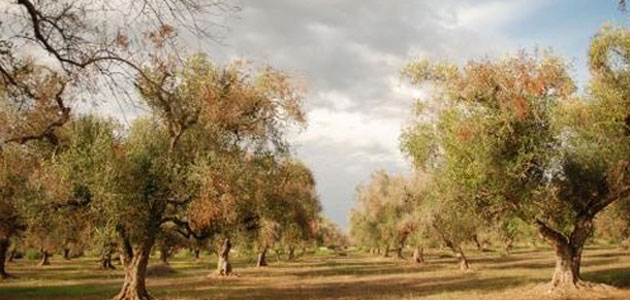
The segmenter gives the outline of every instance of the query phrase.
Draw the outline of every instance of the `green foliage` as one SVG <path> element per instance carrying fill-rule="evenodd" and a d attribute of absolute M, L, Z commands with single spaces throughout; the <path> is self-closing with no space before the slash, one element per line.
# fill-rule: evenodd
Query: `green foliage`
<path fill-rule="evenodd" d="M 29 249 L 26 251 L 26 255 L 25 255 L 28 260 L 32 260 L 32 261 L 36 260 L 40 260 L 42 258 L 42 254 L 40 251 L 33 249 Z"/>

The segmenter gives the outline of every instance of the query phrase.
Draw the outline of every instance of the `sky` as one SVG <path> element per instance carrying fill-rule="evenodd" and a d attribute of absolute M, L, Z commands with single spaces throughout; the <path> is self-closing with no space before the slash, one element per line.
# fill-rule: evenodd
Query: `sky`
<path fill-rule="evenodd" d="M 447 60 L 461 64 L 470 59 L 502 57 L 521 50 L 550 49 L 566 58 L 573 66 L 572 73 L 581 86 L 589 79 L 586 55 L 591 37 L 607 22 L 630 25 L 630 12 L 625 14 L 617 10 L 617 0 L 303 0 L 226 0 L 240 7 L 240 11 L 221 21 L 225 25 L 218 30 L 219 41 L 187 41 L 191 52 L 202 50 L 218 63 L 226 63 L 234 59 L 245 59 L 252 62 L 271 65 L 306 83 L 308 88 L 305 102 L 309 127 L 290 135 L 296 156 L 313 170 L 325 215 L 347 230 L 349 212 L 353 206 L 356 186 L 367 181 L 374 170 L 384 169 L 392 173 L 411 173 L 410 161 L 399 151 L 399 134 L 412 118 L 411 104 L 424 93 L 401 80 L 399 74 L 405 64 L 414 59 Z M 114 105 L 96 108 L 102 113 L 120 115 L 121 109 L 126 121 L 142 113 Z"/>
<path fill-rule="evenodd" d="M 581 84 L 587 80 L 586 53 L 590 39 L 606 21 L 627 24 L 630 17 L 619 12 L 615 0 L 512 0 L 500 1 L 478 0 L 461 1 L 451 0 L 264 0 L 240 0 L 235 3 L 242 9 L 226 23 L 227 31 L 220 45 L 215 44 L 205 49 L 219 62 L 239 58 L 270 64 L 307 83 L 309 91 L 306 98 L 309 126 L 291 137 L 298 158 L 304 161 L 314 172 L 325 215 L 347 230 L 349 210 L 353 207 L 355 186 L 366 181 L 375 169 L 384 169 L 393 173 L 410 172 L 410 163 L 399 150 L 398 140 L 401 130 L 412 118 L 411 103 L 423 94 L 400 79 L 399 72 L 406 62 L 416 58 L 447 60 L 462 63 L 469 59 L 501 57 L 520 50 L 549 49 L 567 58 L 573 65 L 573 74 Z"/>

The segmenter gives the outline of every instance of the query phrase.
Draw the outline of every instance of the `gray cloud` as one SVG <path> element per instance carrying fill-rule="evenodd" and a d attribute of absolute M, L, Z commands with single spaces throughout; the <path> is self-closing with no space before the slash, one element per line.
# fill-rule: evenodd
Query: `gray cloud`
<path fill-rule="evenodd" d="M 310 112 L 310 127 L 293 138 L 298 155 L 314 170 L 325 211 L 336 222 L 346 228 L 348 211 L 352 205 L 355 186 L 367 178 L 373 169 L 382 168 L 395 172 L 405 172 L 410 169 L 398 149 L 398 137 L 402 126 L 411 116 L 410 107 L 412 99 L 418 92 L 398 80 L 399 71 L 409 59 L 419 56 L 462 61 L 472 57 L 503 54 L 512 44 L 509 38 L 502 35 L 500 29 L 505 22 L 522 17 L 544 4 L 544 0 L 476 1 L 466 3 L 454 0 L 398 1 L 367 0 L 361 1 L 339 0 L 278 0 L 274 1 L 240 0 L 238 4 L 244 9 L 229 25 L 229 31 L 222 47 L 210 47 L 209 52 L 219 61 L 240 57 L 270 64 L 309 81 L 310 92 L 307 106 Z"/>

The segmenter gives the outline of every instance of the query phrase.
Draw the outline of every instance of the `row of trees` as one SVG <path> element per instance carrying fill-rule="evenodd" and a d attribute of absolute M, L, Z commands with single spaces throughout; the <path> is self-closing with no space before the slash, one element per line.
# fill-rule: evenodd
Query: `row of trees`
<path fill-rule="evenodd" d="M 0 37 L 0 276 L 7 278 L 3 263 L 11 242 L 41 249 L 42 264 L 47 264 L 50 253 L 61 253 L 65 256 L 88 249 L 100 254 L 102 268 L 112 268 L 111 258 L 118 252 L 125 272 L 124 284 L 115 299 L 151 299 L 144 282 L 151 252 L 158 250 L 164 263 L 179 248 L 192 248 L 195 253 L 208 244 L 216 246 L 219 274 L 228 275 L 231 271 L 229 255 L 233 243 L 258 252 L 258 265 L 265 266 L 267 249 L 286 250 L 289 257 L 294 257 L 296 249 L 315 243 L 328 243 L 339 231 L 322 217 L 312 173 L 306 166 L 292 158 L 286 136 L 288 130 L 305 126 L 306 120 L 302 105 L 304 92 L 300 85 L 283 73 L 268 66 L 257 67 L 238 61 L 222 66 L 212 63 L 205 54 L 184 55 L 185 41 L 191 37 L 212 39 L 212 21 L 206 21 L 217 13 L 229 13 L 237 9 L 220 1 L 143 0 L 114 3 L 107 1 L 43 1 L 18 0 L 3 5 L 3 30 Z M 146 112 L 126 127 L 105 117 L 74 113 L 72 107 L 101 102 L 106 99 L 138 105 Z"/>
<path fill-rule="evenodd" d="M 401 136 L 401 149 L 413 162 L 416 175 L 408 178 L 377 172 L 366 186 L 358 187 L 358 206 L 351 215 L 353 237 L 362 244 L 371 247 L 402 247 L 406 242 L 420 246 L 438 243 L 451 249 L 459 256 L 462 268 L 468 267 L 461 245 L 466 242 L 475 242 L 483 249 L 483 239 L 500 241 L 507 252 L 518 235 L 531 236 L 533 228 L 555 248 L 556 266 L 552 281 L 553 288 L 589 286 L 580 279 L 580 267 L 585 244 L 593 234 L 595 222 L 600 224 L 618 239 L 628 239 L 627 221 L 630 190 L 630 117 L 628 113 L 630 106 L 630 33 L 629 29 L 606 26 L 594 36 L 589 52 L 590 80 L 584 92 L 578 94 L 567 64 L 560 58 L 546 51 L 529 54 L 523 52 L 500 60 L 473 60 L 462 66 L 444 62 L 414 61 L 403 70 L 404 76 L 419 87 L 429 91 L 428 99 L 418 99 L 414 107 L 416 118 Z"/>

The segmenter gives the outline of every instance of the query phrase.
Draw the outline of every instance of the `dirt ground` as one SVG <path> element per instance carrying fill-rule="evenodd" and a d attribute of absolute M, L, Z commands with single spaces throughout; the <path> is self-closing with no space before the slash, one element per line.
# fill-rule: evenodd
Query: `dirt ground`
<path fill-rule="evenodd" d="M 264 268 L 251 267 L 255 261 L 248 258 L 237 258 L 234 263 L 236 275 L 227 278 L 207 277 L 214 269 L 215 256 L 203 256 L 199 263 L 184 255 L 172 259 L 170 263 L 175 272 L 149 277 L 147 282 L 150 293 L 158 299 L 270 299 L 274 300 L 295 299 L 461 299 L 498 300 L 555 299 L 588 300 L 593 299 L 630 300 L 630 256 L 620 249 L 608 248 L 589 248 L 585 253 L 582 273 L 585 280 L 610 285 L 616 288 L 593 291 L 578 291 L 561 295 L 547 293 L 546 283 L 550 280 L 554 262 L 551 250 L 530 250 L 522 249 L 507 257 L 494 253 L 469 253 L 472 271 L 464 272 L 458 270 L 455 259 L 436 251 L 427 253 L 427 263 L 418 266 L 409 260 L 375 257 L 366 254 L 352 253 L 342 256 L 332 254 L 304 256 L 293 262 L 277 262 L 272 259 L 269 266 Z M 37 267 L 36 262 L 23 259 L 7 265 L 8 271 L 19 278 L 0 282 L 0 299 L 107 299 L 113 297 L 120 287 L 122 280 L 120 267 L 114 271 L 102 271 L 96 269 L 97 264 L 94 258 L 75 259 L 67 261 L 54 256 L 51 266 Z"/>

